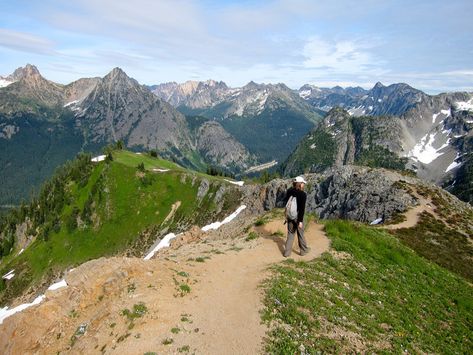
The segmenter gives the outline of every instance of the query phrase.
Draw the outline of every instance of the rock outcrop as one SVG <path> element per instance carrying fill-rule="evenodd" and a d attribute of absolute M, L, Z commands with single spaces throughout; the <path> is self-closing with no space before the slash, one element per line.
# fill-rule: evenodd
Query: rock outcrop
<path fill-rule="evenodd" d="M 201 126 L 199 128 L 196 135 L 198 149 L 204 159 L 213 165 L 234 171 L 234 170 L 239 171 L 245 170 L 256 163 L 257 161 L 256 157 L 248 152 L 248 150 L 224 129 L 218 122 L 212 121 L 207 121 Z"/>
<path fill-rule="evenodd" d="M 308 174 L 304 176 L 308 183 L 306 187 L 307 197 L 306 212 L 315 212 L 320 218 L 327 219 L 341 218 L 365 222 L 370 222 L 378 218 L 388 220 L 418 203 L 416 198 L 397 186 L 396 182 L 402 180 L 422 183 L 418 179 L 407 177 L 397 173 L 383 169 L 372 169 L 364 167 L 350 166 L 333 167 L 322 174 Z M 252 209 L 256 211 L 270 210 L 275 207 L 284 207 L 284 201 L 286 190 L 291 186 L 291 180 L 276 179 L 260 188 L 253 186 L 247 186 L 245 193 L 245 203 Z"/>

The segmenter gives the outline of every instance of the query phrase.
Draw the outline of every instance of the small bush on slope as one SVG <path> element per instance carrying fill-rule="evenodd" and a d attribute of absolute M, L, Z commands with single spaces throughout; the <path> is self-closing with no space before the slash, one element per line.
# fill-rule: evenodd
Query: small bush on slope
<path fill-rule="evenodd" d="M 270 326 L 266 346 L 266 352 L 281 354 L 291 353 L 342 352 L 384 352 L 467 353 L 473 346 L 471 331 L 473 324 L 473 288 L 460 277 L 422 258 L 383 231 L 345 221 L 326 221 L 326 232 L 331 240 L 334 251 L 310 262 L 296 262 L 289 260 L 272 268 L 274 276 L 265 282 L 265 307 L 262 317 Z"/>

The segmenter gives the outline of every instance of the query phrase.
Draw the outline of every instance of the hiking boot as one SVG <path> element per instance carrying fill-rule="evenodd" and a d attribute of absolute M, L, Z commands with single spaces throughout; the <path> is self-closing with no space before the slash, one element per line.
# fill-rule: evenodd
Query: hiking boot
<path fill-rule="evenodd" d="M 311 249 L 312 248 L 306 247 L 308 248 L 304 251 L 302 251 L 301 250 L 300 255 L 303 256 L 309 253 Z"/>

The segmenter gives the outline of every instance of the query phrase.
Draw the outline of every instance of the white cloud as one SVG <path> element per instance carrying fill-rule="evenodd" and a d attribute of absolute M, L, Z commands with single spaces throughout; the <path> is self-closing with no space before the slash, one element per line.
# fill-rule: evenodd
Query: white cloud
<path fill-rule="evenodd" d="M 367 50 L 367 46 L 361 45 L 355 41 L 345 40 L 334 42 L 326 41 L 318 37 L 311 37 L 305 44 L 302 52 L 304 57 L 303 66 L 306 68 L 310 68 L 335 71 L 339 73 L 347 73 L 356 74 L 362 72 L 372 71 L 378 64 Z"/>
<path fill-rule="evenodd" d="M 471 53 L 471 22 L 466 14 L 471 1 L 458 5 L 456 0 L 443 4 L 436 4 L 435 11 L 425 12 L 433 6 L 426 0 L 412 4 L 404 0 L 402 4 L 396 1 L 359 0 L 356 7 L 351 0 L 285 0 L 216 2 L 192 0 L 79 0 L 69 1 L 45 0 L 31 7 L 13 6 L 7 20 L 23 32 L 7 29 L 0 30 L 1 71 L 30 62 L 37 64 L 48 78 L 63 82 L 83 76 L 103 75 L 115 66 L 119 66 L 142 83 L 151 84 L 172 80 L 179 81 L 195 78 L 223 80 L 233 86 L 242 85 L 251 80 L 262 82 L 283 82 L 294 88 L 308 82 L 323 86 L 342 84 L 369 86 L 378 80 L 387 84 L 402 81 L 421 89 L 468 88 L 473 74 L 468 61 Z M 27 28 L 40 29 L 32 33 L 27 33 Z M 458 16 L 444 16 L 456 12 Z"/>
<path fill-rule="evenodd" d="M 53 46 L 54 46 L 53 42 L 45 38 L 25 32 L 21 32 L 7 29 L 0 29 L 0 46 L 19 51 L 32 53 L 39 54 L 54 54 Z"/>

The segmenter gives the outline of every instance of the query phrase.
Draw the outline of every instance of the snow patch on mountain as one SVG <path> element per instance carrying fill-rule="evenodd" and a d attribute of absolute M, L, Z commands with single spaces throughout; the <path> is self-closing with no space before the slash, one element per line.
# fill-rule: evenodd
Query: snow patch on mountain
<path fill-rule="evenodd" d="M 67 287 L 68 285 L 67 283 L 64 279 L 51 285 L 48 289 L 48 290 L 52 291 L 56 290 L 60 288 Z"/>
<path fill-rule="evenodd" d="M 44 295 L 39 295 L 34 301 L 30 303 L 22 304 L 14 308 L 10 309 L 6 307 L 0 309 L 0 324 L 2 324 L 4 320 L 5 319 L 16 313 L 23 311 L 25 309 L 38 304 L 42 302 L 43 301 L 45 297 Z"/>
<path fill-rule="evenodd" d="M 352 116 L 361 116 L 365 114 L 365 110 L 364 106 L 360 105 L 360 106 L 354 108 L 350 108 L 348 111 L 349 115 Z"/>
<path fill-rule="evenodd" d="M 65 104 L 63 107 L 69 107 L 69 106 L 77 104 L 79 101 L 80 100 L 74 100 L 72 101 L 71 101 Z"/>
<path fill-rule="evenodd" d="M 165 247 L 169 247 L 170 245 L 170 241 L 178 236 L 173 233 L 168 233 L 170 234 L 165 235 L 155 247 L 145 256 L 144 260 L 149 260 L 154 256 L 157 251 Z"/>
<path fill-rule="evenodd" d="M 16 81 L 12 81 L 2 78 L 0 78 L 0 88 L 6 87 L 11 84 L 15 82 Z"/>
<path fill-rule="evenodd" d="M 473 98 L 466 102 L 457 102 L 455 103 L 455 107 L 457 110 L 464 111 L 473 111 Z"/>
<path fill-rule="evenodd" d="M 3 279 L 8 280 L 12 279 L 15 275 L 14 272 L 15 270 L 14 269 L 12 270 L 6 274 L 2 276 Z"/>
<path fill-rule="evenodd" d="M 434 145 L 441 137 L 437 137 L 439 133 L 428 133 L 423 137 L 421 138 L 420 142 L 416 144 L 408 154 L 407 156 L 419 161 L 425 164 L 429 164 L 443 154 L 441 151 L 449 145 L 450 139 L 448 139 L 440 148 L 435 148 Z M 440 133 L 445 134 L 449 134 L 451 130 L 445 131 L 445 130 Z"/>
<path fill-rule="evenodd" d="M 239 213 L 245 209 L 246 209 L 246 205 L 242 205 L 234 212 L 230 215 L 228 216 L 221 222 L 218 221 L 205 226 L 200 229 L 205 232 L 209 230 L 214 229 L 215 230 L 219 228 L 224 224 L 228 223 L 238 216 Z"/>
<path fill-rule="evenodd" d="M 304 99 L 306 99 L 311 95 L 312 91 L 311 89 L 307 90 L 303 90 L 299 92 L 299 96 Z"/>
<path fill-rule="evenodd" d="M 93 162 L 99 162 L 105 160 L 106 156 L 107 155 L 102 155 L 95 157 L 90 160 Z"/>
<path fill-rule="evenodd" d="M 451 164 L 447 167 L 445 171 L 446 173 L 456 168 L 462 164 L 461 162 L 457 162 L 457 159 L 460 158 L 460 153 L 459 155 L 458 152 L 456 157 Z"/>
<path fill-rule="evenodd" d="M 440 112 L 443 114 L 447 117 L 451 115 L 451 109 L 447 109 L 449 110 L 441 110 Z"/>
<path fill-rule="evenodd" d="M 41 303 L 45 299 L 45 295 L 41 295 L 36 297 L 33 302 L 19 305 L 16 307 L 9 309 L 9 307 L 0 308 L 0 324 L 2 324 L 5 319 L 13 315 L 33 306 Z M 69 286 L 65 280 L 60 281 L 55 283 L 50 286 L 47 290 L 50 291 L 54 291 L 61 288 Z"/>
<path fill-rule="evenodd" d="M 244 185 L 244 181 L 232 181 L 227 179 L 223 179 L 226 181 L 230 183 L 235 185 L 242 186 Z"/>

